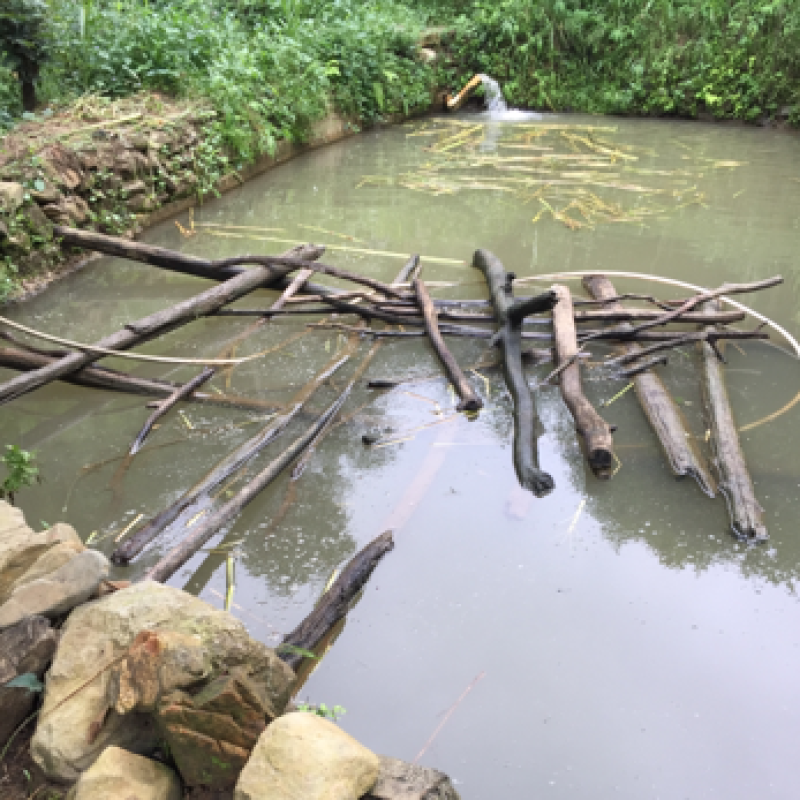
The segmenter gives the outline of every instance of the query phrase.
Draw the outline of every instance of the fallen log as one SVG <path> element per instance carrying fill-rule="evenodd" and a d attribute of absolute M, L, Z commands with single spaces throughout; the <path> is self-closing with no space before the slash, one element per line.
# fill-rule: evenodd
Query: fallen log
<path fill-rule="evenodd" d="M 433 304 L 429 293 L 422 279 L 414 279 L 413 286 L 424 319 L 426 331 L 430 342 L 451 383 L 461 399 L 457 407 L 457 411 L 467 411 L 474 412 L 482 408 L 483 403 L 474 391 L 460 367 L 448 348 L 440 332 Z"/>
<path fill-rule="evenodd" d="M 247 294 L 262 285 L 273 273 L 266 268 L 260 267 L 248 271 L 167 309 L 157 312 L 125 326 L 115 333 L 105 337 L 96 343 L 97 347 L 114 350 L 126 350 L 151 338 L 202 316 L 207 316 L 223 306 Z M 100 359 L 101 355 L 97 353 L 73 352 L 50 364 L 17 377 L 0 385 L 0 404 L 8 402 L 49 382 Z M 302 253 L 311 256 L 319 250 L 309 245 Z"/>
<path fill-rule="evenodd" d="M 714 349 L 706 342 L 701 342 L 702 376 L 703 395 L 709 423 L 710 439 L 714 454 L 714 463 L 719 477 L 719 488 L 725 498 L 734 534 L 742 538 L 763 542 L 769 538 L 763 518 L 763 510 L 757 499 L 741 446 L 725 383 L 724 369 Z"/>
<path fill-rule="evenodd" d="M 164 556 L 143 576 L 143 580 L 166 581 L 184 564 L 212 537 L 224 526 L 231 522 L 253 499 L 280 475 L 283 470 L 299 456 L 329 419 L 338 412 L 347 396 L 341 396 L 319 417 L 313 425 L 245 486 L 237 495 L 209 516 L 197 523 L 186 538 Z"/>
<path fill-rule="evenodd" d="M 687 344 L 707 342 L 713 346 L 720 340 L 768 339 L 769 335 L 761 331 L 763 325 L 754 331 L 717 331 L 712 328 L 706 330 L 682 335 L 678 338 L 665 341 L 621 355 L 615 358 L 609 359 L 603 363 L 607 366 L 623 366 L 658 352 Z"/>
<path fill-rule="evenodd" d="M 158 514 L 143 527 L 115 549 L 111 556 L 112 563 L 122 565 L 129 563 L 151 542 L 159 536 L 189 508 L 199 505 L 205 497 L 237 470 L 250 461 L 279 436 L 318 388 L 336 372 L 349 358 L 349 353 L 342 356 L 337 356 L 294 397 L 287 410 L 271 421 L 255 435 L 243 443 L 216 465 L 201 479 L 177 500 Z"/>
<path fill-rule="evenodd" d="M 650 370 L 659 365 L 666 365 L 669 359 L 665 356 L 655 356 L 637 361 L 633 367 L 622 371 L 622 377 L 629 379 L 635 376 Z"/>
<path fill-rule="evenodd" d="M 570 292 L 566 286 L 557 285 L 552 288 L 558 301 L 552 311 L 556 353 L 558 364 L 565 366 L 559 377 L 561 394 L 574 420 L 592 472 L 599 478 L 606 479 L 610 477 L 614 459 L 613 440 L 610 428 L 585 396 L 582 389 L 574 311 Z"/>
<path fill-rule="evenodd" d="M 216 372 L 208 367 L 193 379 L 174 391 L 171 395 L 159 404 L 154 412 L 149 416 L 141 430 L 133 442 L 129 451 L 130 456 L 136 455 L 156 422 L 181 400 L 189 396 L 198 388 L 209 380 Z"/>
<path fill-rule="evenodd" d="M 678 408 L 660 377 L 650 370 L 633 377 L 635 390 L 641 406 L 664 451 L 671 469 L 676 476 L 683 477 L 689 474 L 695 479 L 703 492 L 712 498 L 716 492 L 715 483 L 703 458 L 696 448 Z M 602 275 L 584 277 L 583 284 L 593 298 L 600 300 L 618 296 L 611 282 Z M 641 348 L 636 342 L 623 342 L 619 349 L 626 354 L 639 353 Z M 612 308 L 618 304 L 614 300 Z"/>
<path fill-rule="evenodd" d="M 310 614 L 290 633 L 285 636 L 278 648 L 279 655 L 292 669 L 296 669 L 305 658 L 297 649 L 313 652 L 328 633 L 348 612 L 353 601 L 366 584 L 369 578 L 383 556 L 394 547 L 392 531 L 386 531 L 361 550 L 350 560 Z"/>
<path fill-rule="evenodd" d="M 551 310 L 557 301 L 555 293 L 551 291 L 521 301 L 513 299 L 512 288 L 513 274 L 507 273 L 498 259 L 487 250 L 477 250 L 473 257 L 473 267 L 482 271 L 488 285 L 499 326 L 492 340 L 500 347 L 503 362 L 504 376 L 514 404 L 514 462 L 518 478 L 522 486 L 540 498 L 554 489 L 554 482 L 551 476 L 539 468 L 536 430 L 538 417 L 533 397 L 522 367 L 521 329 L 523 319 L 528 314 Z"/>
<path fill-rule="evenodd" d="M 138 377 L 106 367 L 86 366 L 74 372 L 61 376 L 59 380 L 79 386 L 107 390 L 122 393 L 167 398 L 182 386 L 181 384 L 169 381 Z M 31 351 L 20 348 L 5 347 L 0 349 L 0 367 L 21 371 L 30 371 L 39 369 L 57 361 L 64 354 L 57 351 L 52 356 L 43 351 Z M 277 404 L 255 399 L 226 394 L 195 392 L 185 398 L 188 402 L 258 411 L 274 411 L 282 407 Z"/>
<path fill-rule="evenodd" d="M 249 271 L 245 266 L 221 266 L 224 262 L 216 262 L 187 255 L 182 253 L 121 238 L 63 226 L 53 226 L 54 236 L 58 238 L 65 244 L 84 249 L 93 250 L 103 254 L 137 261 L 175 272 L 222 282 Z M 264 288 L 284 290 L 292 281 L 286 277 L 284 270 L 269 270 L 273 274 L 265 283 Z M 307 282 L 306 289 L 320 295 L 337 294 L 341 290 L 319 284 Z M 297 247 L 288 252 L 298 251 Z"/>

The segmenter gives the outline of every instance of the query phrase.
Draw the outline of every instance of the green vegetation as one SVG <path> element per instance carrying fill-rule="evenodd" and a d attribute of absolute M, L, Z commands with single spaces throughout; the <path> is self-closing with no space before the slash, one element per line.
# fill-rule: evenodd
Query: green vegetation
<path fill-rule="evenodd" d="M 464 68 L 462 78 L 480 70 L 498 79 L 511 103 L 553 110 L 569 109 L 599 113 L 673 114 L 693 117 L 704 111 L 720 118 L 752 120 L 785 116 L 795 123 L 800 122 L 800 4 L 792 0 L 555 0 L 478 0 L 459 14 L 456 53 Z"/>
<path fill-rule="evenodd" d="M 115 97 L 129 96 L 143 89 L 208 100 L 215 113 L 209 124 L 208 146 L 215 150 L 226 149 L 236 166 L 273 149 L 278 139 L 303 141 L 313 122 L 327 113 L 329 100 L 359 121 L 369 123 L 382 116 L 428 106 L 434 72 L 416 59 L 416 43 L 421 17 L 402 5 L 338 0 L 331 2 L 292 0 L 85 0 L 50 0 L 50 15 L 46 33 L 56 44 L 46 48 L 50 57 L 42 66 L 38 84 L 40 101 L 62 103 L 89 93 Z M 0 106 L 6 119 L 18 111 L 11 72 L 0 73 Z M 8 0 L 14 5 L 44 5 L 44 0 Z"/>
<path fill-rule="evenodd" d="M 7 445 L 5 454 L 0 459 L 0 463 L 4 464 L 7 474 L 0 487 L 0 499 L 7 499 L 13 504 L 15 500 L 15 496 L 21 489 L 32 485 L 40 481 L 39 470 L 34 464 L 35 455 L 14 445 Z"/>
<path fill-rule="evenodd" d="M 297 710 L 305 712 L 312 713 L 335 722 L 338 718 L 346 713 L 346 709 L 340 705 L 336 705 L 330 708 L 326 704 L 322 703 L 318 705 L 313 705 L 302 703 L 297 705 Z"/>

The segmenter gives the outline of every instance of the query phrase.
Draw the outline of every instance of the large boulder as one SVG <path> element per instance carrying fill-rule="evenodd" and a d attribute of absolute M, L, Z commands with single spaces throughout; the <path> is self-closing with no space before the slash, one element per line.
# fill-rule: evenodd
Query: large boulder
<path fill-rule="evenodd" d="M 16 182 L 6 182 L 4 181 L 0 183 L 0 211 L 8 214 L 12 214 L 23 204 L 25 192 L 23 185 Z"/>
<path fill-rule="evenodd" d="M 101 582 L 108 576 L 109 562 L 102 553 L 92 550 L 85 550 L 76 554 L 56 570 L 14 589 L 7 601 L 0 606 L 0 629 L 13 625 L 28 616 L 37 614 L 52 618 L 64 615 L 77 606 L 87 601 L 97 590 Z"/>
<path fill-rule="evenodd" d="M 43 706 L 31 747 L 32 756 L 52 780 L 73 781 L 94 762 L 105 748 L 114 745 L 142 754 L 153 752 L 159 741 L 152 714 L 136 710 L 121 715 L 109 701 L 113 668 L 127 658 L 131 646 L 139 633 L 167 631 L 196 637 L 208 653 L 213 675 L 223 675 L 239 667 L 259 687 L 276 713 L 281 713 L 288 701 L 295 674 L 273 651 L 250 637 L 241 622 L 230 615 L 181 590 L 148 581 L 139 583 L 76 609 L 67 620 L 53 665 L 47 677 Z"/>
<path fill-rule="evenodd" d="M 380 772 L 380 759 L 332 722 L 311 713 L 299 711 L 284 715 L 271 724 L 261 736 L 236 785 L 234 800 L 356 800 L 373 788 Z"/>
<path fill-rule="evenodd" d="M 165 699 L 159 710 L 158 723 L 164 740 L 185 784 L 189 786 L 203 785 L 215 789 L 233 788 L 265 726 L 275 718 L 275 711 L 258 685 L 248 679 L 240 669 L 230 674 L 218 677 L 194 696 L 180 691 Z"/>
<path fill-rule="evenodd" d="M 41 568 L 36 566 L 40 559 L 46 558 L 50 550 L 58 547 L 61 553 L 66 550 L 76 554 L 84 549 L 81 539 L 71 526 L 59 523 L 44 531 L 36 533 L 26 524 L 21 511 L 0 500 L 0 604 L 4 603 L 14 591 L 25 583 L 43 576 L 45 572 Z M 55 570 L 70 559 L 49 562 Z"/>
<path fill-rule="evenodd" d="M 459 800 L 459 796 L 448 777 L 437 770 L 387 757 L 380 757 L 381 769 L 376 785 L 362 800 Z"/>
<path fill-rule="evenodd" d="M 26 686 L 9 687 L 6 684 L 20 676 L 31 674 L 41 680 L 55 653 L 59 635 L 52 628 L 48 620 L 40 616 L 32 616 L 0 633 L 0 743 L 6 742 L 15 729 L 31 712 L 36 701 L 36 693 Z"/>
<path fill-rule="evenodd" d="M 116 747 L 108 747 L 70 791 L 66 800 L 165 800 L 180 800 L 182 793 L 180 782 L 174 772 L 164 765 Z"/>

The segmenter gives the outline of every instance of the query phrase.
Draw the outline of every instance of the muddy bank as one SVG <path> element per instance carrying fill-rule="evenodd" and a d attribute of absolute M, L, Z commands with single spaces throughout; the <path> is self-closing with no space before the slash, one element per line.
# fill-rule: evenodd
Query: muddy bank
<path fill-rule="evenodd" d="M 64 225 L 134 238 L 145 229 L 201 202 L 209 196 L 218 196 L 277 165 L 316 148 L 341 140 L 362 130 L 361 122 L 331 110 L 314 124 L 304 142 L 279 141 L 273 153 L 264 153 L 249 165 L 234 164 L 208 140 L 207 124 L 214 112 L 201 104 L 170 100 L 155 94 L 146 94 L 77 116 L 71 109 L 44 121 L 25 123 L 4 139 L 0 154 L 0 301 L 19 300 L 42 290 L 54 280 L 84 265 L 92 257 L 74 248 L 62 248 L 53 235 L 53 225 Z M 441 106 L 440 93 L 432 92 L 431 107 Z M 385 125 L 401 123 L 406 116 L 386 118 Z"/>

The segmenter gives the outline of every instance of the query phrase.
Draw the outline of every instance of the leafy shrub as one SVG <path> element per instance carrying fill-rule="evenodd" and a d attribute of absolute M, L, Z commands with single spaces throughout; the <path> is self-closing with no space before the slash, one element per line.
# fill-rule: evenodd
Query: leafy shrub
<path fill-rule="evenodd" d="M 51 30 L 48 15 L 48 7 L 45 0 L 4 0 L 0 7 L 0 58 L 6 67 L 16 74 L 21 86 L 21 99 L 23 107 L 26 111 L 34 111 L 36 104 L 35 83 L 38 79 L 41 67 L 50 55 L 52 44 Z"/>

